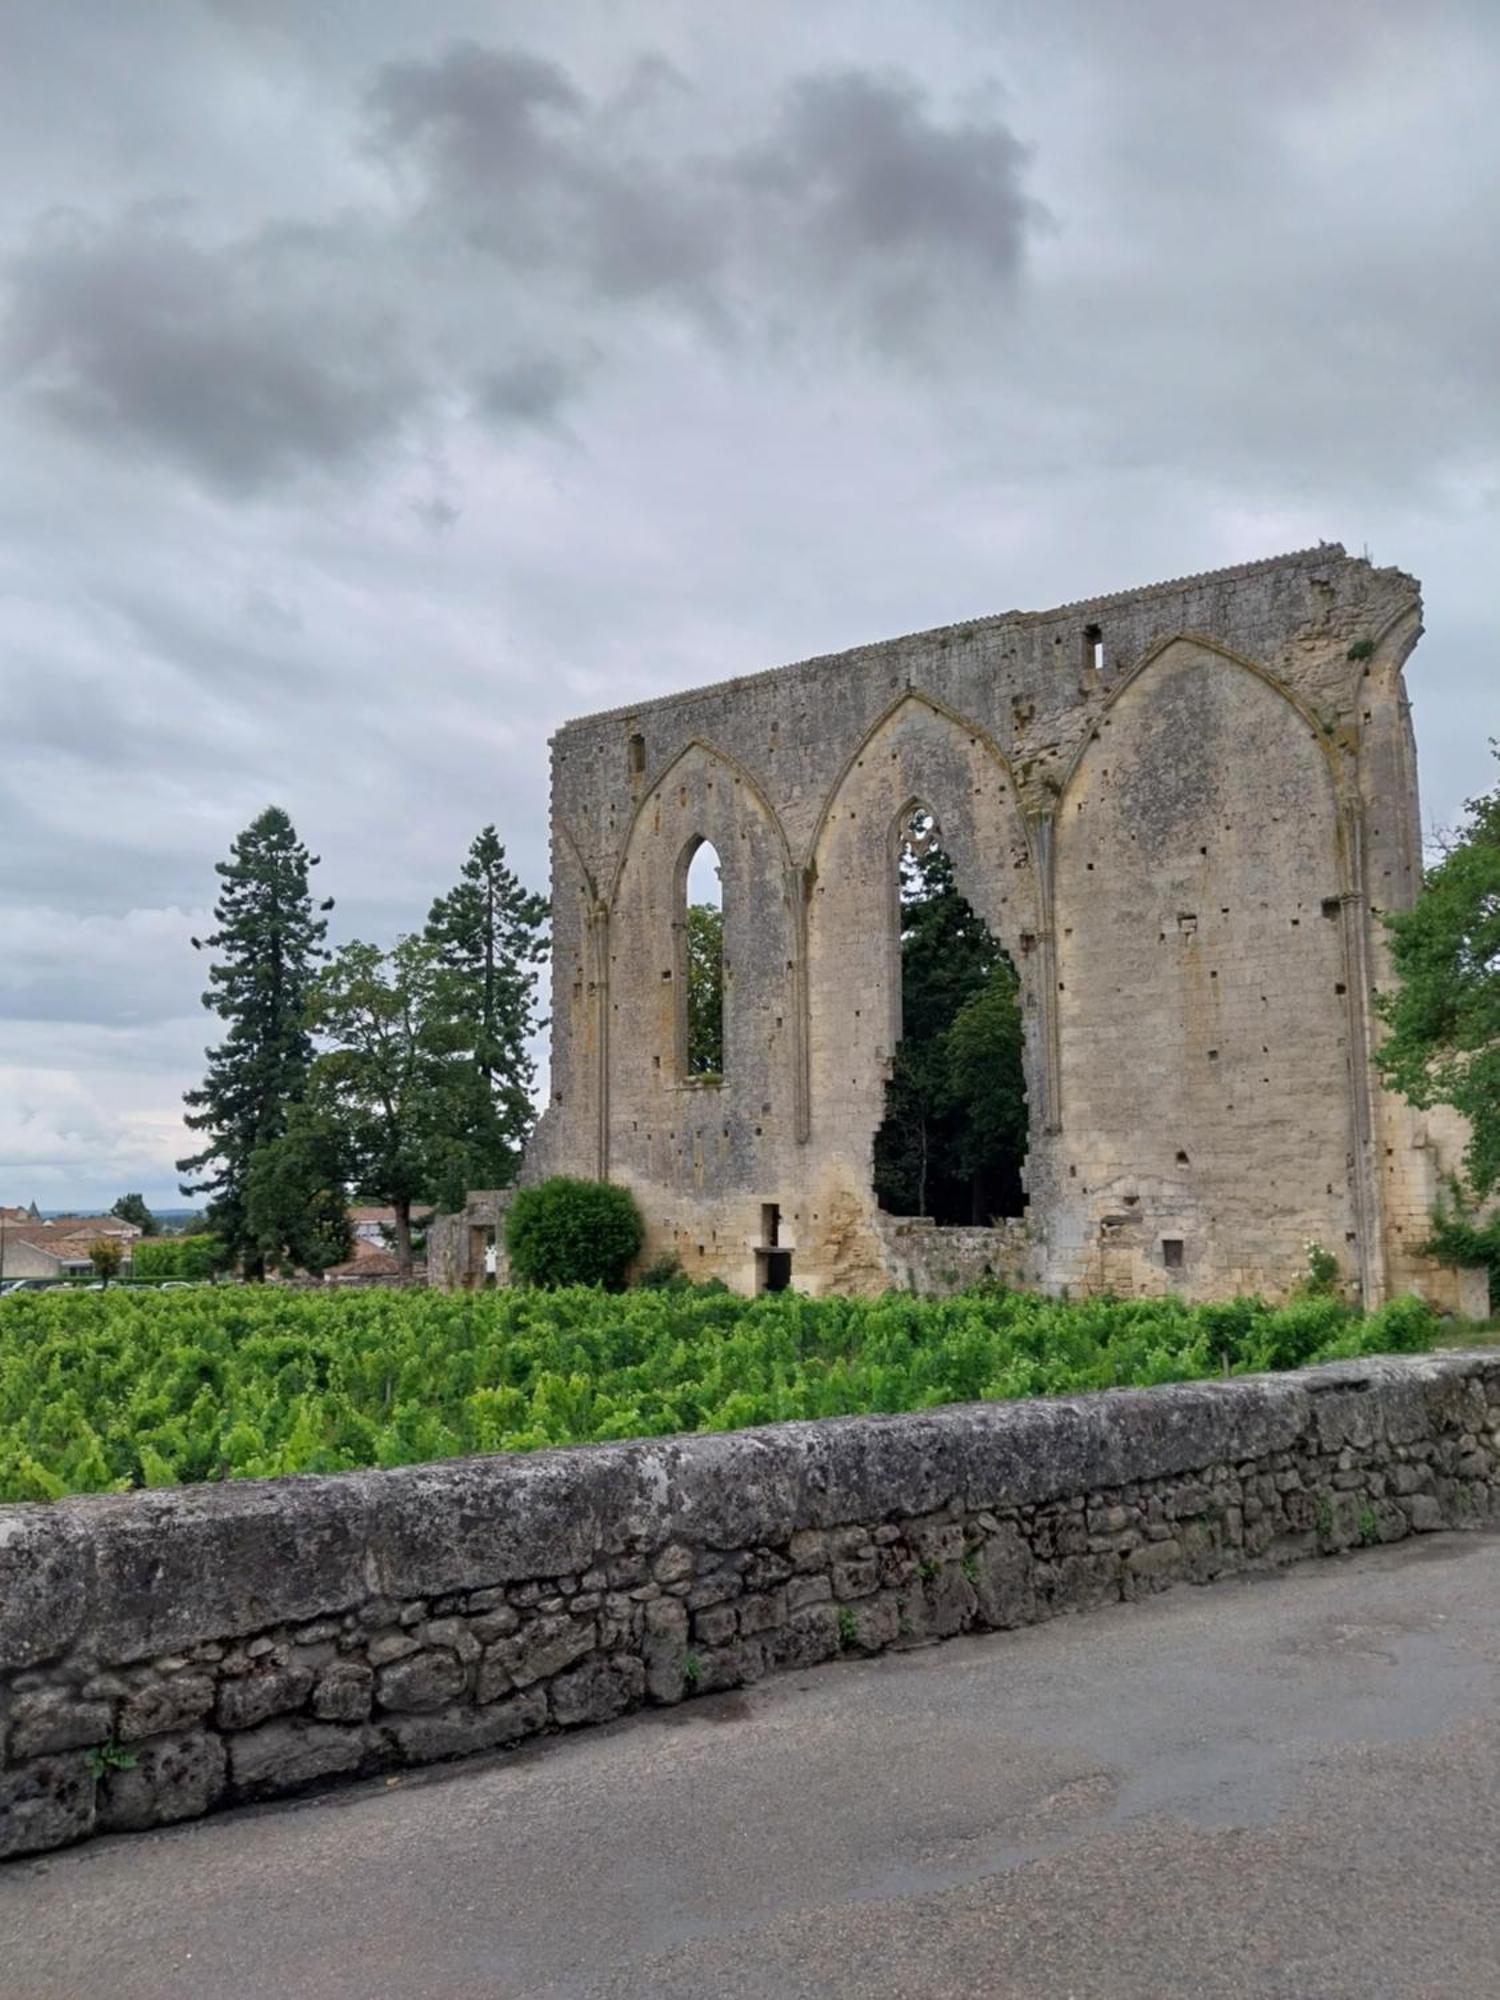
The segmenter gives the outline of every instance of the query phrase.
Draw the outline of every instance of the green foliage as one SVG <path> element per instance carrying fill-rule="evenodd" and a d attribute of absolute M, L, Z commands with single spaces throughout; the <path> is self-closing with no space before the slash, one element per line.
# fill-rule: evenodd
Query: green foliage
<path fill-rule="evenodd" d="M 88 1244 L 88 1256 L 95 1275 L 106 1284 L 118 1274 L 124 1257 L 124 1247 L 119 1237 L 101 1236 Z"/>
<path fill-rule="evenodd" d="M 1305 1296 L 1331 1296 L 1338 1292 L 1341 1281 L 1341 1271 L 1337 1257 L 1323 1245 L 1315 1241 L 1309 1241 L 1306 1246 L 1307 1270 L 1298 1290 Z"/>
<path fill-rule="evenodd" d="M 721 1081 L 724 1066 L 723 915 L 721 908 L 704 904 L 689 905 L 686 912 L 687 1012 L 687 1074 L 707 1084 Z"/>
<path fill-rule="evenodd" d="M 1399 989 L 1377 996 L 1376 1006 L 1391 1031 L 1375 1058 L 1387 1081 L 1415 1105 L 1450 1104 L 1469 1121 L 1471 1135 L 1464 1162 L 1468 1196 L 1481 1202 L 1500 1189 L 1500 787 L 1467 805 L 1468 822 L 1444 858 L 1428 871 L 1413 909 L 1386 916 Z"/>
<path fill-rule="evenodd" d="M 207 1232 L 177 1237 L 160 1237 L 135 1243 L 132 1257 L 132 1276 L 139 1281 L 203 1281 L 212 1278 L 227 1262 L 227 1253 L 220 1239 Z"/>
<path fill-rule="evenodd" d="M 1422 1254 L 1451 1265 L 1484 1267 L 1488 1270 L 1490 1310 L 1500 1312 L 1500 1209 L 1479 1220 L 1460 1183 L 1452 1179 L 1447 1200 L 1439 1199 L 1434 1211 L 1431 1234 L 1421 1248 Z"/>
<path fill-rule="evenodd" d="M 452 975 L 442 968 L 438 948 L 422 937 L 402 937 L 389 952 L 359 940 L 340 948 L 318 977 L 309 996 L 308 1017 L 323 1043 L 308 1079 L 309 1115 L 358 1192 L 395 1210 L 395 1248 L 403 1276 L 411 1271 L 411 1206 L 434 1198 L 451 1169 L 455 1137 L 470 1126 L 485 1089 L 451 1002 Z"/>
<path fill-rule="evenodd" d="M 853 1647 L 857 1643 L 859 1630 L 857 1616 L 848 1604 L 839 1606 L 837 1620 L 841 1646 L 846 1649 Z"/>
<path fill-rule="evenodd" d="M 676 1290 L 691 1289 L 691 1284 L 678 1257 L 670 1252 L 658 1256 L 640 1271 L 634 1282 L 638 1288 L 650 1290 Z"/>
<path fill-rule="evenodd" d="M 467 1189 L 504 1187 L 514 1179 L 522 1147 L 534 1117 L 531 1090 L 535 1073 L 527 1042 L 536 1029 L 537 967 L 547 952 L 547 898 L 528 892 L 508 865 L 494 826 L 486 826 L 472 843 L 456 888 L 433 903 L 423 935 L 444 975 L 433 996 L 445 1015 L 449 1048 L 471 1064 L 479 1088 L 455 1092 L 445 1133 L 445 1153 L 437 1195 L 450 1210 L 461 1206 Z"/>
<path fill-rule="evenodd" d="M 87 1749 L 85 1760 L 89 1772 L 96 1780 L 106 1777 L 110 1772 L 134 1769 L 138 1762 L 138 1755 L 113 1739 Z"/>
<path fill-rule="evenodd" d="M 185 1193 L 208 1193 L 210 1222 L 249 1278 L 264 1276 L 264 1257 L 250 1233 L 246 1211 L 246 1181 L 252 1155 L 284 1132 L 288 1108 L 302 1097 L 313 1052 L 305 1017 L 309 989 L 323 949 L 329 900 L 314 909 L 308 878 L 317 861 L 298 840 L 287 814 L 275 806 L 264 811 L 233 843 L 230 861 L 215 865 L 222 885 L 215 911 L 216 931 L 194 945 L 217 953 L 202 1002 L 228 1025 L 224 1041 L 209 1053 L 204 1084 L 186 1094 L 186 1125 L 206 1138 L 202 1151 L 177 1163 Z"/>
<path fill-rule="evenodd" d="M 1251 1298 L 1192 1308 L 1175 1299 L 1061 1301 L 995 1287 L 946 1299 L 807 1297 L 789 1291 L 750 1299 L 702 1288 L 608 1294 L 598 1289 L 325 1293 L 230 1285 L 177 1291 L 119 1288 L 15 1294 L 0 1305 L 0 1500 L 46 1501 L 70 1493 L 417 1462 L 469 1452 L 520 1450 L 603 1439 L 740 1428 L 751 1424 L 1208 1377 L 1371 1353 L 1422 1351 L 1440 1326 L 1423 1302 L 1405 1297 L 1365 1317 L 1334 1298 L 1301 1298 L 1277 1309 Z"/>
<path fill-rule="evenodd" d="M 1367 636 L 1354 640 L 1347 649 L 1346 658 L 1352 662 L 1367 661 L 1373 657 L 1376 649 L 1374 641 Z"/>
<path fill-rule="evenodd" d="M 346 1259 L 352 1252 L 352 1231 L 348 1211 L 347 1184 L 352 1167 L 342 1135 L 327 1118 L 305 1103 L 289 1107 L 285 1132 L 251 1154 L 245 1185 L 246 1231 L 263 1265 L 288 1273 L 299 1269 L 317 1274 Z"/>
<path fill-rule="evenodd" d="M 147 1238 L 159 1234 L 159 1224 L 147 1205 L 141 1192 L 126 1193 L 118 1198 L 109 1211 L 112 1216 L 137 1226 Z"/>
<path fill-rule="evenodd" d="M 875 1193 L 889 1213 L 927 1215 L 948 1223 L 989 1222 L 997 1213 L 1018 1214 L 1023 1206 L 1020 1173 L 1028 1142 L 1022 1028 L 1014 970 L 982 921 L 958 892 L 948 856 L 935 846 L 902 862 L 902 1035 L 887 1088 L 886 1117 L 874 1140 Z"/>
<path fill-rule="evenodd" d="M 523 1283 L 550 1288 L 595 1284 L 618 1290 L 627 1266 L 639 1250 L 644 1234 L 640 1213 L 629 1190 L 613 1184 L 559 1176 L 517 1192 L 506 1217 L 506 1243 L 514 1276 Z"/>

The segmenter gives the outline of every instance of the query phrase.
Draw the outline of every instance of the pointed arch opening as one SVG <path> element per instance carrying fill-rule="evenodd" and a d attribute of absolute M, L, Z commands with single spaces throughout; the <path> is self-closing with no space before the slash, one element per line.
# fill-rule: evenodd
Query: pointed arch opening
<path fill-rule="evenodd" d="M 891 878 L 894 907 L 891 932 L 900 959 L 891 976 L 893 1057 L 885 1093 L 885 1115 L 874 1139 L 874 1193 L 887 1214 L 927 1217 L 941 1226 L 986 1225 L 1025 1212 L 1024 1172 L 1029 1140 L 1024 1063 L 1024 1032 L 1016 970 L 1006 952 L 958 887 L 936 814 L 923 802 L 915 799 L 902 808 L 892 827 Z"/>
<path fill-rule="evenodd" d="M 675 929 L 677 934 L 677 1039 L 679 1076 L 685 1082 L 705 1087 L 721 1085 L 725 1070 L 725 974 L 722 870 L 718 851 L 709 840 L 697 836 L 687 845 L 679 865 Z"/>

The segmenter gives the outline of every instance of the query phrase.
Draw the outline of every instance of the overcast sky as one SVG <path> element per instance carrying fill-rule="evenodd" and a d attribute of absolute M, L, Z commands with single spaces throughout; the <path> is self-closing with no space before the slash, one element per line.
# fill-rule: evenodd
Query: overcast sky
<path fill-rule="evenodd" d="M 0 1201 L 105 1204 L 127 1187 L 175 1203 L 180 1100 L 213 1030 L 189 937 L 205 925 L 215 862 L 263 804 L 282 803 L 317 854 L 338 938 L 415 927 L 489 819 L 530 883 L 545 882 L 546 739 L 567 716 L 954 619 L 1064 601 L 1335 538 L 1423 578 L 1429 631 L 1410 669 L 1428 820 L 1446 820 L 1492 776 L 1484 739 L 1500 730 L 1496 647 L 1500 473 L 1500 6 L 1427 0 L 755 1 L 3 0 L 0 55 Z"/>

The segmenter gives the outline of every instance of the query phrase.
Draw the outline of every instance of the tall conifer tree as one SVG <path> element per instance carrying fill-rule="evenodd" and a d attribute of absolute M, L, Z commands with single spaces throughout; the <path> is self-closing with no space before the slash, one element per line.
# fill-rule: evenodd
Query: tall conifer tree
<path fill-rule="evenodd" d="M 222 884 L 215 910 L 216 931 L 194 947 L 216 953 L 202 1003 L 228 1025 L 223 1043 L 208 1052 L 208 1069 L 202 1086 L 185 1094 L 188 1128 L 205 1136 L 202 1151 L 178 1162 L 185 1194 L 208 1194 L 210 1224 L 248 1277 L 263 1277 L 266 1253 L 249 1228 L 245 1205 L 251 1157 L 285 1132 L 289 1107 L 303 1098 L 313 1048 L 306 1020 L 309 993 L 318 963 L 327 956 L 323 945 L 332 898 L 315 905 L 309 887 L 310 872 L 316 865 L 282 809 L 270 806 L 233 843 L 229 860 L 215 865 Z"/>
<path fill-rule="evenodd" d="M 536 1008 L 537 968 L 547 951 L 548 899 L 528 891 L 508 865 L 495 828 L 487 825 L 473 841 L 456 888 L 433 902 L 424 934 L 444 975 L 441 1002 L 457 1042 L 469 1049 L 482 1087 L 456 1112 L 442 1199 L 461 1197 L 460 1178 L 471 1187 L 505 1186 L 512 1180 L 533 1119 L 531 1089 L 536 1071 L 527 1044 L 538 1025 Z"/>

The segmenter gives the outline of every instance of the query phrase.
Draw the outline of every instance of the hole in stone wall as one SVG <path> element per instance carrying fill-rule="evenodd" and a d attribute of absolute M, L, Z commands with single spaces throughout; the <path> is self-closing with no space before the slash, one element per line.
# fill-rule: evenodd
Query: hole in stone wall
<path fill-rule="evenodd" d="M 680 961 L 685 977 L 679 982 L 680 1036 L 683 1075 L 688 1079 L 706 1084 L 719 1083 L 724 1071 L 724 928 L 719 854 L 710 842 L 700 841 L 693 850 L 683 878 L 679 931 L 682 942 Z"/>
<path fill-rule="evenodd" d="M 1104 646 L 1101 628 L 1096 624 L 1091 623 L 1084 628 L 1083 639 L 1084 664 L 1086 669 L 1102 675 L 1104 665 Z"/>
<path fill-rule="evenodd" d="M 933 814 L 917 806 L 900 829 L 898 892 L 900 935 L 900 1033 L 886 1090 L 885 1117 L 875 1136 L 873 1186 L 880 1205 L 889 1214 L 925 1216 L 947 1226 L 982 1224 L 1026 1210 L 1022 1174 L 1027 1152 L 1028 1129 L 1019 984 L 1013 962 L 959 890 Z"/>
<path fill-rule="evenodd" d="M 628 739 L 628 765 L 631 776 L 644 774 L 645 764 L 645 741 L 643 735 L 634 732 Z"/>
<path fill-rule="evenodd" d="M 1166 1268 L 1177 1269 L 1184 1267 L 1184 1243 L 1182 1239 L 1162 1238 L 1163 1263 Z"/>

